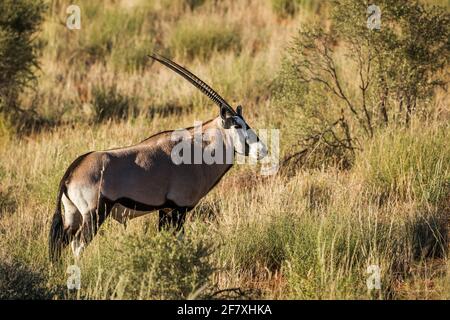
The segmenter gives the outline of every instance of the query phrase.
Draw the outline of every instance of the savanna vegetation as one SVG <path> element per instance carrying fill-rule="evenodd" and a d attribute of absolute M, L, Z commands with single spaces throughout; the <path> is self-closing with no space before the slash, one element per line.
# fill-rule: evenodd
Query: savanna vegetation
<path fill-rule="evenodd" d="M 65 23 L 69 1 L 7 0 L 0 2 L 0 299 L 171 299 L 236 298 L 301 299 L 450 299 L 449 229 L 450 225 L 450 116 L 448 88 L 450 15 L 447 1 L 380 0 L 381 29 L 368 29 L 367 1 L 357 0 L 322 1 L 286 0 L 213 1 L 209 0 L 134 0 L 76 1 L 81 9 L 81 30 L 69 30 Z M 234 105 L 242 104 L 248 122 L 255 128 L 280 129 L 280 170 L 274 176 L 261 176 L 259 167 L 237 164 L 188 217 L 183 240 L 167 232 L 157 232 L 156 213 L 129 221 L 126 227 L 109 218 L 79 261 L 75 261 L 68 249 L 60 265 L 50 265 L 47 250 L 47 237 L 60 178 L 71 161 L 83 152 L 133 144 L 159 131 L 191 126 L 195 120 L 206 120 L 218 115 L 217 107 L 180 77 L 148 60 L 145 56 L 154 49 L 194 71 Z M 77 264 L 81 271 L 81 290 L 67 290 L 67 266 Z M 367 288 L 368 267 L 376 265 L 380 269 L 381 289 Z"/>

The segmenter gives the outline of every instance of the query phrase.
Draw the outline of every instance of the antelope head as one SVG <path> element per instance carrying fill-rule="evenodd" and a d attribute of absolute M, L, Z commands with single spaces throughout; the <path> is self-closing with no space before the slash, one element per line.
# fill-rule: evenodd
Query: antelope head
<path fill-rule="evenodd" d="M 235 151 L 239 154 L 252 157 L 259 160 L 265 157 L 268 153 L 266 145 L 261 141 L 255 131 L 251 128 L 243 117 L 242 106 L 238 105 L 234 113 L 229 112 L 228 108 L 221 108 L 220 114 L 222 121 L 222 127 L 227 130 L 232 140 Z"/>
<path fill-rule="evenodd" d="M 185 68 L 166 58 L 156 53 L 152 53 L 149 57 L 159 62 L 177 73 L 186 79 L 219 106 L 220 110 L 220 124 L 229 138 L 230 137 L 235 151 L 239 154 L 252 157 L 259 160 L 265 157 L 268 153 L 267 147 L 260 139 L 256 133 L 248 124 L 244 118 L 242 108 L 239 104 L 235 110 L 214 90 L 204 82 Z"/>

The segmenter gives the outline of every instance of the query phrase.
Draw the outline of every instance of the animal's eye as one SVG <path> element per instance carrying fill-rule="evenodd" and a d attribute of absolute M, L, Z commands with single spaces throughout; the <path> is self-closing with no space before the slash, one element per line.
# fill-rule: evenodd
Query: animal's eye
<path fill-rule="evenodd" d="M 235 127 L 237 129 L 242 129 L 242 126 L 240 124 L 236 124 Z"/>

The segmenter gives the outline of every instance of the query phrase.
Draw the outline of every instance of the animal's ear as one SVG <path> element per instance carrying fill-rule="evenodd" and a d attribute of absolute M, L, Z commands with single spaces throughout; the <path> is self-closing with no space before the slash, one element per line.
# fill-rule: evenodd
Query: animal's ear
<path fill-rule="evenodd" d="M 229 129 L 231 126 L 233 122 L 233 118 L 229 110 L 225 107 L 221 107 L 220 112 L 221 117 L 223 122 L 223 126 L 225 129 Z"/>
<path fill-rule="evenodd" d="M 237 114 L 241 117 L 242 117 L 242 106 L 240 105 L 238 105 L 236 109 Z"/>
<path fill-rule="evenodd" d="M 220 114 L 222 119 L 225 120 L 227 119 L 227 115 L 228 111 L 226 107 L 221 107 L 220 110 Z"/>

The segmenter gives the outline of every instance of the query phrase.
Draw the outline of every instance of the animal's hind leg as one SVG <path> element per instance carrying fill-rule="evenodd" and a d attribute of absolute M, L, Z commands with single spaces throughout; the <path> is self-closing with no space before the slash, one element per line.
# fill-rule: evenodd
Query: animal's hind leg
<path fill-rule="evenodd" d="M 82 225 L 73 242 L 72 248 L 75 256 L 79 257 L 84 248 L 90 243 L 100 227 L 105 220 L 109 214 L 111 210 L 114 205 L 113 203 L 103 198 L 100 198 L 97 207 L 86 212 L 82 214 L 83 219 Z"/>
<path fill-rule="evenodd" d="M 64 209 L 64 228 L 65 238 L 68 240 L 63 244 L 66 245 L 71 241 L 72 241 L 75 235 L 80 228 L 82 223 L 82 217 L 78 209 L 68 197 L 64 193 L 62 196 L 62 201 Z"/>

